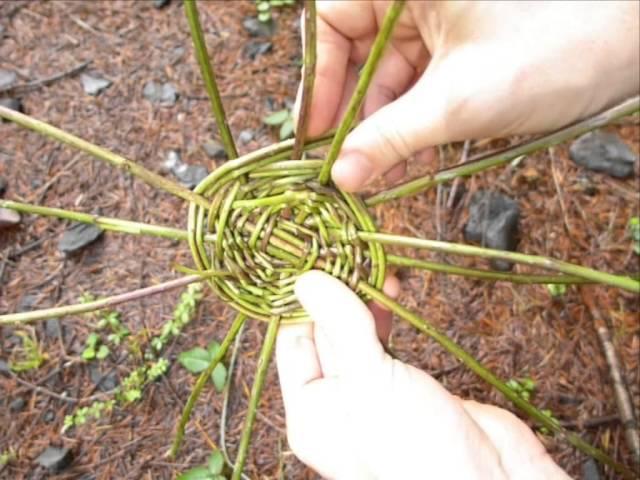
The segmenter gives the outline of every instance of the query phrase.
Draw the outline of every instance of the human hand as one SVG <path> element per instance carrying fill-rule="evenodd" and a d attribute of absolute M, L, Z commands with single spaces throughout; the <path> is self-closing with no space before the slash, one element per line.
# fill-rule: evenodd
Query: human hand
<path fill-rule="evenodd" d="M 540 479 L 568 478 L 552 460 L 529 428 L 512 414 L 499 408 L 461 399 L 452 395 L 426 373 L 393 359 L 385 353 L 378 338 L 372 313 L 350 289 L 338 280 L 323 272 L 313 271 L 301 276 L 295 287 L 296 295 L 315 323 L 281 326 L 276 348 L 278 370 L 285 408 L 289 444 L 296 456 L 325 477 L 338 480 L 443 478 L 452 479 Z"/>
<path fill-rule="evenodd" d="M 415 1 L 409 0 L 397 22 L 392 38 L 375 74 L 361 110 L 364 121 L 348 135 L 332 173 L 335 184 L 347 191 L 358 191 L 371 180 L 385 173 L 391 182 L 404 176 L 406 159 L 419 152 L 427 156 L 433 153 L 429 148 L 446 142 L 553 130 L 594 113 L 640 91 L 640 26 L 640 2 L 509 2 Z M 309 135 L 318 135 L 339 123 L 357 81 L 358 69 L 364 63 L 390 1 L 365 1 L 349 2 L 318 0 L 316 75 L 309 122 Z"/>

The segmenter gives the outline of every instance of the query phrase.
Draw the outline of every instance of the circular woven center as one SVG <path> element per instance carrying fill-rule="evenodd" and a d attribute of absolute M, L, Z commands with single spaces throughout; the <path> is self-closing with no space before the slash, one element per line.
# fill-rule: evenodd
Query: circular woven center
<path fill-rule="evenodd" d="M 196 188 L 196 192 L 212 201 L 209 210 L 191 203 L 189 218 L 190 246 L 198 269 L 225 273 L 211 278 L 210 283 L 217 295 L 236 309 L 254 318 L 266 320 L 279 315 L 283 321 L 302 321 L 307 316 L 297 301 L 293 289 L 297 276 L 310 269 L 321 269 L 340 279 L 355 289 L 360 280 L 380 289 L 384 278 L 384 253 L 380 245 L 364 242 L 358 238 L 358 231 L 374 231 L 374 225 L 362 202 L 356 197 L 319 184 L 316 179 L 322 162 L 313 160 L 303 161 L 245 160 L 226 162 Z"/>

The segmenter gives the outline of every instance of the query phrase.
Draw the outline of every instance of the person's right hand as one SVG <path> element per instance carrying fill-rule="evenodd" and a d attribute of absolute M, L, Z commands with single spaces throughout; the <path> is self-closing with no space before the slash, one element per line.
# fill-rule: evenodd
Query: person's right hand
<path fill-rule="evenodd" d="M 399 18 L 392 38 L 375 74 L 361 112 L 364 121 L 349 134 L 332 172 L 335 183 L 345 191 L 358 191 L 370 180 L 386 173 L 393 182 L 404 175 L 404 159 L 433 146 L 447 142 L 553 130 L 601 110 L 640 91 L 640 2 L 565 2 L 517 1 L 513 2 L 413 1 L 409 0 Z M 317 64 L 308 135 L 318 135 L 336 125 L 342 116 L 357 81 L 359 67 L 364 63 L 390 1 L 350 1 L 318 0 Z"/>

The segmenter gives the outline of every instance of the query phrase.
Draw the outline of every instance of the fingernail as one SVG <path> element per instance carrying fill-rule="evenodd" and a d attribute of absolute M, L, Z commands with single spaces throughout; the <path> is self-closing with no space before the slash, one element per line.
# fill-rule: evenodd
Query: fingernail
<path fill-rule="evenodd" d="M 349 152 L 338 158 L 332 169 L 332 177 L 335 183 L 343 190 L 351 192 L 356 191 L 365 186 L 371 177 L 373 172 L 373 167 L 369 160 L 362 154 L 358 152 Z"/>

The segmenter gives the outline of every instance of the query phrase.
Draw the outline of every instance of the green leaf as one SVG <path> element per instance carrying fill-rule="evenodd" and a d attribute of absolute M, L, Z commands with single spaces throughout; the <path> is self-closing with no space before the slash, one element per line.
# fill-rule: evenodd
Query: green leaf
<path fill-rule="evenodd" d="M 216 355 L 220 348 L 220 344 L 216 341 L 215 340 L 211 342 L 210 342 L 207 348 L 207 350 L 212 358 Z"/>
<path fill-rule="evenodd" d="M 551 296 L 555 298 L 563 296 L 566 292 L 568 287 L 564 284 L 547 284 L 546 286 Z"/>
<path fill-rule="evenodd" d="M 274 126 L 283 124 L 290 116 L 289 110 L 285 109 L 273 113 L 263 118 L 263 123 Z"/>
<path fill-rule="evenodd" d="M 208 460 L 208 469 L 210 473 L 214 475 L 221 474 L 224 466 L 224 459 L 222 453 L 217 450 L 213 451 Z"/>
<path fill-rule="evenodd" d="M 279 134 L 280 140 L 284 140 L 292 136 L 292 135 L 294 131 L 293 120 L 292 118 L 288 118 L 281 126 Z"/>
<path fill-rule="evenodd" d="M 260 12 L 268 12 L 270 9 L 270 4 L 267 2 L 259 2 L 256 7 L 259 13 Z"/>
<path fill-rule="evenodd" d="M 267 12 L 262 12 L 258 13 L 258 20 L 263 23 L 268 23 L 271 19 L 271 12 L 269 11 Z"/>
<path fill-rule="evenodd" d="M 87 337 L 86 344 L 88 348 L 95 348 L 97 345 L 99 341 L 99 337 L 96 333 L 92 333 Z"/>
<path fill-rule="evenodd" d="M 177 478 L 177 480 L 212 480 L 213 476 L 206 467 L 200 466 L 191 469 L 181 474 Z"/>
<path fill-rule="evenodd" d="M 94 348 L 89 347 L 84 350 L 81 355 L 84 360 L 93 360 L 96 356 L 96 352 Z"/>
<path fill-rule="evenodd" d="M 225 366 L 220 362 L 213 371 L 211 376 L 215 389 L 220 393 L 223 391 L 226 383 L 227 375 L 227 370 Z"/>
<path fill-rule="evenodd" d="M 199 373 L 206 369 L 211 359 L 210 353 L 206 350 L 200 347 L 196 347 L 191 350 L 182 353 L 178 356 L 178 360 L 183 367 L 192 373 Z"/>
<path fill-rule="evenodd" d="M 106 358 L 109 354 L 110 352 L 109 348 L 105 345 L 101 345 L 98 350 L 95 356 L 98 360 L 102 360 Z"/>

